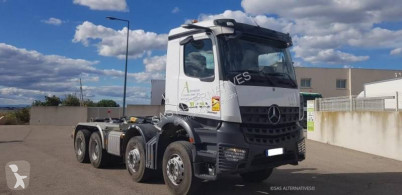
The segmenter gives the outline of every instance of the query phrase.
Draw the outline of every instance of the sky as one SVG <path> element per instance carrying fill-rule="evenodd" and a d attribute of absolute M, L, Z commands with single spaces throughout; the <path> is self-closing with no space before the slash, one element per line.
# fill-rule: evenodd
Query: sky
<path fill-rule="evenodd" d="M 239 22 L 253 24 L 291 34 L 294 44 L 291 50 L 295 66 L 314 67 L 394 69 L 402 70 L 402 0 L 287 0 L 196 0 L 57 0 L 0 0 L 0 105 L 29 105 L 35 100 L 43 100 L 45 96 L 56 95 L 62 98 L 69 94 L 79 95 L 79 79 L 82 78 L 84 97 L 95 101 L 102 99 L 112 99 L 121 104 L 123 91 L 124 63 L 127 26 L 126 22 L 105 20 L 106 15 L 130 20 L 130 31 L 127 100 L 127 104 L 148 104 L 150 100 L 150 79 L 164 79 L 165 70 L 167 39 L 170 29 L 177 27 L 192 19 L 205 20 L 220 18 L 234 18 Z"/>

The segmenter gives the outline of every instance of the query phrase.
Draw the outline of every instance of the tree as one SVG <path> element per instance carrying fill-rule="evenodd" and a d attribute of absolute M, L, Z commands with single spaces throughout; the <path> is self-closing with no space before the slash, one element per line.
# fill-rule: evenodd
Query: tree
<path fill-rule="evenodd" d="M 97 103 L 97 107 L 119 107 L 119 103 L 118 105 L 114 100 L 110 100 L 104 99 L 102 100 L 101 100 Z"/>
<path fill-rule="evenodd" d="M 65 106 L 80 106 L 80 100 L 74 95 L 70 94 L 68 95 L 67 95 L 65 99 L 62 101 L 62 105 Z"/>
<path fill-rule="evenodd" d="M 59 97 L 58 97 L 54 95 L 52 96 L 45 96 L 45 101 L 43 102 L 39 100 L 37 100 L 33 101 L 32 106 L 58 106 L 62 103 Z"/>
<path fill-rule="evenodd" d="M 15 115 L 18 121 L 23 124 L 29 123 L 30 119 L 30 112 L 29 108 L 24 108 L 15 112 Z"/>
<path fill-rule="evenodd" d="M 87 107 L 96 107 L 96 102 L 95 104 L 92 100 L 88 99 L 86 100 L 84 100 L 83 105 Z"/>
<path fill-rule="evenodd" d="M 58 106 L 62 103 L 59 97 L 58 97 L 54 95 L 52 96 L 45 96 L 45 106 Z"/>
<path fill-rule="evenodd" d="M 32 104 L 32 106 L 45 106 L 45 103 L 39 100 L 34 100 Z"/>

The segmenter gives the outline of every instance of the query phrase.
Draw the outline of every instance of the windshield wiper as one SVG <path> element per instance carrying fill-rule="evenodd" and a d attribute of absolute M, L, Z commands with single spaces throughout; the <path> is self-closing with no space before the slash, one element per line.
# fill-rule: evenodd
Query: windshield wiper
<path fill-rule="evenodd" d="M 297 84 L 289 74 L 285 73 L 282 73 L 276 72 L 274 73 L 267 73 L 267 75 L 272 76 L 285 76 L 289 79 L 287 80 L 290 80 L 293 86 L 296 87 L 297 85 Z"/>

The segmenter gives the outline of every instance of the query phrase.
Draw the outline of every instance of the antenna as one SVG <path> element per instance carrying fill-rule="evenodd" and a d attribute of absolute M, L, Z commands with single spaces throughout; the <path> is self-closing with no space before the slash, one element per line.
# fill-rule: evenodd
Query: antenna
<path fill-rule="evenodd" d="M 83 106 L 83 100 L 84 102 L 83 97 L 83 92 L 82 85 L 81 76 L 80 79 L 80 106 Z"/>
<path fill-rule="evenodd" d="M 257 27 L 261 28 L 259 24 L 255 21 L 255 18 L 251 18 L 253 22 L 254 22 Z"/>

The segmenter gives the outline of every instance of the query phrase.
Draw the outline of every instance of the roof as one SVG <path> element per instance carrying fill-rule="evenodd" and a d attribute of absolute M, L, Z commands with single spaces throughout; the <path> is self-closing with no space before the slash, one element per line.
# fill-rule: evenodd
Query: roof
<path fill-rule="evenodd" d="M 188 32 L 193 30 L 191 29 L 187 29 L 180 26 L 180 27 L 175 28 L 170 30 L 169 35 L 170 36 L 178 34 Z M 195 23 L 196 25 L 204 27 L 211 27 L 215 26 L 214 21 L 215 20 L 206 20 L 208 21 L 204 21 Z"/>
<path fill-rule="evenodd" d="M 304 92 L 300 92 L 300 94 L 304 96 L 315 97 L 322 97 L 322 94 L 318 93 Z"/>
<path fill-rule="evenodd" d="M 290 35 L 288 34 L 265 28 L 259 26 L 236 22 L 234 19 L 216 19 L 214 20 L 209 20 L 195 23 L 187 25 L 187 28 L 182 26 L 177 28 L 172 29 L 169 33 L 169 40 L 174 39 L 180 37 L 180 35 L 187 36 L 191 33 L 197 33 L 200 31 L 212 31 L 219 34 L 231 34 L 237 31 L 247 35 L 279 41 L 286 47 L 292 46 L 292 41 Z M 228 32 L 223 32 L 223 29 L 232 29 Z"/>

